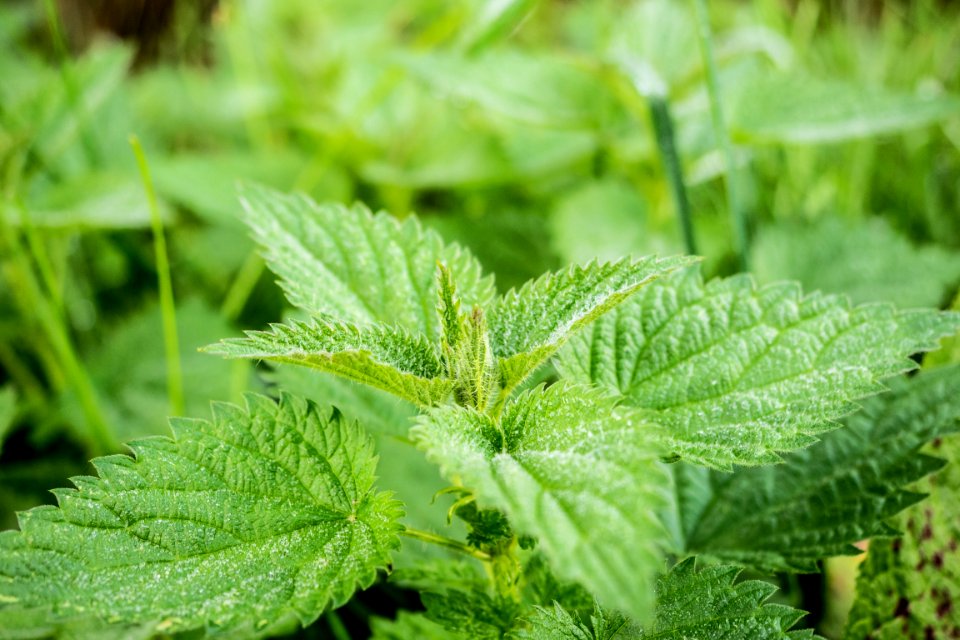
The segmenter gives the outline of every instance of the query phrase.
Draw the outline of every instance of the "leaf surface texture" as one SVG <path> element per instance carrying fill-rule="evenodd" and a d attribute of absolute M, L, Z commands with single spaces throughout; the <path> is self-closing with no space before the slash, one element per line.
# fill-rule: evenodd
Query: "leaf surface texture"
<path fill-rule="evenodd" d="M 55 491 L 61 507 L 39 507 L 21 514 L 21 530 L 0 533 L 0 603 L 21 609 L 51 605 L 56 616 L 96 616 L 108 622 L 153 623 L 157 633 L 205 627 L 215 631 L 257 632 L 280 620 L 295 618 L 305 624 L 316 619 L 325 608 L 344 603 L 358 587 L 370 584 L 397 544 L 399 505 L 386 494 L 373 491 L 375 464 L 372 441 L 355 425 L 344 422 L 335 412 L 287 395 L 278 404 L 267 398 L 250 395 L 245 408 L 217 403 L 212 421 L 180 419 L 172 421 L 174 438 L 153 438 L 131 443 L 136 459 L 118 455 L 94 460 L 100 477 L 75 477 L 76 488 Z"/>
<path fill-rule="evenodd" d="M 923 444 L 960 429 L 960 365 L 896 381 L 891 392 L 870 399 L 861 411 L 846 419 L 844 428 L 825 435 L 822 441 L 804 450 L 786 455 L 784 464 L 760 468 L 739 469 L 733 475 L 686 466 L 674 468 L 686 550 L 770 570 L 815 571 L 818 558 L 859 552 L 852 543 L 891 532 L 886 521 L 922 497 L 907 487 L 942 466 L 942 461 L 919 452 Z"/>
<path fill-rule="evenodd" d="M 615 408 L 612 401 L 596 390 L 560 384 L 523 393 L 506 406 L 499 421 L 478 412 L 445 407 L 428 412 L 413 430 L 414 438 L 449 479 L 457 478 L 476 492 L 479 503 L 504 510 L 516 531 L 536 537 L 559 578 L 581 582 L 604 602 L 642 617 L 649 613 L 654 575 L 661 561 L 658 543 L 665 534 L 654 513 L 664 501 L 667 476 L 658 462 L 643 422 Z"/>
<path fill-rule="evenodd" d="M 689 461 L 721 469 L 779 462 L 779 452 L 803 448 L 815 441 L 815 435 L 836 427 L 835 420 L 854 410 L 856 400 L 883 390 L 879 381 L 917 366 L 908 355 L 937 347 L 938 339 L 960 329 L 960 315 L 926 310 L 898 311 L 886 305 L 868 305 L 852 308 L 843 298 L 815 293 L 804 297 L 795 283 L 779 283 L 758 288 L 748 276 L 717 280 L 704 284 L 697 270 L 687 270 L 652 283 L 577 337 L 563 355 L 558 367 L 565 378 L 581 383 L 594 383 L 620 396 L 626 404 L 648 410 L 648 419 L 660 425 L 671 450 Z"/>
<path fill-rule="evenodd" d="M 442 262 L 453 274 L 462 301 L 467 307 L 488 302 L 493 296 L 493 279 L 483 277 L 480 266 L 468 252 L 455 245 L 445 245 L 437 233 L 425 229 L 412 217 L 401 222 L 385 213 L 373 214 L 363 206 L 319 205 L 304 195 L 288 195 L 261 187 L 246 187 L 241 197 L 248 223 L 272 271 L 281 277 L 280 283 L 292 304 L 311 313 L 361 325 L 377 322 L 397 326 L 412 334 L 423 334 L 433 342 L 439 339 L 439 318 L 437 314 L 437 262 Z"/>
<path fill-rule="evenodd" d="M 346 323 L 337 323 L 315 318 L 308 322 L 291 321 L 287 324 L 274 324 L 269 331 L 249 331 L 246 338 L 228 339 L 207 349 L 211 352 L 234 358 L 251 358 L 303 365 L 332 373 L 354 381 L 387 391 L 402 399 L 421 405 L 434 405 L 450 394 L 451 384 L 442 378 L 443 371 L 437 352 L 420 336 L 412 336 L 399 329 L 381 325 L 359 327 Z"/>
<path fill-rule="evenodd" d="M 692 263 L 694 259 L 685 257 L 659 258 L 649 257 L 637 260 L 626 259 L 608 263 L 592 263 L 545 275 L 534 281 L 529 282 L 518 290 L 512 290 L 494 302 L 489 311 L 489 324 L 493 351 L 499 359 L 506 387 L 511 388 L 556 352 L 577 330 L 615 307 L 641 288 L 664 274 Z"/>

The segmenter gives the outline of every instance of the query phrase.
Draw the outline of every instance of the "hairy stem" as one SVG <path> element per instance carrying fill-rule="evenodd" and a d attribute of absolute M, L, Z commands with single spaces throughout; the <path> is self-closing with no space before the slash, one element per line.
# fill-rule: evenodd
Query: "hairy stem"
<path fill-rule="evenodd" d="M 416 529 L 406 528 L 401 533 L 402 535 L 425 542 L 448 548 L 466 554 L 483 561 L 487 562 L 491 560 L 491 556 L 487 553 L 469 546 L 465 544 L 447 537 Z"/>

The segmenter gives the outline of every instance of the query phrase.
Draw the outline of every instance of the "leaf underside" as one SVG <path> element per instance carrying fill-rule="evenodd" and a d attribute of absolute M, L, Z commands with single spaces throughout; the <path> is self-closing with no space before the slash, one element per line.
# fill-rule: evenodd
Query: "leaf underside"
<path fill-rule="evenodd" d="M 856 400 L 883 390 L 880 380 L 916 367 L 908 355 L 937 347 L 937 339 L 960 329 L 960 315 L 929 310 L 897 311 L 886 305 L 867 305 L 851 308 L 844 298 L 815 293 L 804 297 L 794 283 L 780 283 L 759 288 L 746 276 L 704 283 L 696 270 L 686 270 L 650 284 L 578 336 L 563 353 L 558 367 L 563 377 L 580 383 L 595 384 L 618 394 L 627 405 L 649 410 L 648 419 L 660 425 L 671 450 L 689 461 L 721 469 L 779 462 L 779 452 L 805 447 L 815 441 L 814 436 L 837 426 L 834 421 L 853 410 Z"/>
<path fill-rule="evenodd" d="M 886 521 L 922 496 L 905 488 L 940 467 L 943 462 L 919 452 L 923 444 L 960 429 L 960 365 L 919 374 L 907 380 L 897 380 L 890 392 L 870 399 L 861 411 L 846 419 L 844 428 L 825 435 L 822 441 L 807 449 L 786 455 L 784 464 L 761 468 L 741 469 L 730 475 L 687 466 L 674 467 L 686 552 L 703 553 L 765 570 L 816 572 L 816 561 L 824 557 L 859 552 L 852 543 L 871 537 L 890 534 Z"/>
<path fill-rule="evenodd" d="M 494 295 L 492 278 L 482 276 L 480 265 L 468 252 L 455 245 L 445 245 L 437 233 L 424 229 L 413 216 L 401 222 L 385 213 L 373 214 L 359 203 L 350 208 L 337 204 L 320 205 L 303 195 L 288 195 L 262 187 L 248 186 L 241 191 L 241 198 L 247 221 L 272 271 L 282 278 L 280 283 L 292 304 L 310 313 L 360 325 L 379 323 L 398 327 L 412 334 L 423 334 L 432 342 L 439 342 L 440 328 L 437 312 L 437 262 L 443 263 L 453 275 L 461 299 L 466 308 L 488 303 Z"/>
<path fill-rule="evenodd" d="M 348 424 L 334 412 L 285 394 L 278 405 L 266 397 L 249 395 L 246 408 L 216 403 L 213 421 L 173 419 L 173 438 L 152 438 L 131 443 L 136 459 L 118 455 L 94 460 L 100 477 L 74 477 L 76 488 L 55 491 L 60 507 L 40 507 L 20 514 L 21 530 L 0 533 L 0 603 L 8 606 L 0 616 L 48 605 L 57 618 L 97 617 L 105 622 L 150 623 L 157 633 L 205 627 L 218 632 L 264 633 L 275 621 L 294 618 L 305 624 L 317 618 L 326 607 L 342 605 L 358 587 L 370 584 L 397 544 L 399 504 L 373 489 L 375 465 L 371 440 L 354 424 Z"/>
<path fill-rule="evenodd" d="M 558 577 L 582 583 L 606 604 L 627 611 L 641 619 L 649 613 L 654 575 L 661 564 L 658 543 L 665 535 L 654 512 L 664 504 L 666 476 L 647 437 L 647 426 L 614 408 L 612 401 L 595 390 L 561 384 L 525 392 L 506 405 L 499 424 L 486 414 L 449 407 L 437 408 L 421 418 L 412 435 L 431 460 L 439 464 L 446 478 L 456 478 L 475 491 L 480 503 L 504 510 L 516 531 L 536 537 Z"/>
<path fill-rule="evenodd" d="M 287 324 L 274 324 L 269 331 L 249 331 L 246 338 L 228 339 L 205 349 L 210 352 L 232 358 L 249 358 L 302 365 L 321 370 L 386 391 L 398 397 L 422 406 L 437 404 L 449 395 L 452 384 L 441 377 L 443 372 L 439 358 L 434 349 L 420 336 L 414 337 L 398 329 L 380 325 L 362 327 L 314 319 L 308 322 L 293 321 Z"/>

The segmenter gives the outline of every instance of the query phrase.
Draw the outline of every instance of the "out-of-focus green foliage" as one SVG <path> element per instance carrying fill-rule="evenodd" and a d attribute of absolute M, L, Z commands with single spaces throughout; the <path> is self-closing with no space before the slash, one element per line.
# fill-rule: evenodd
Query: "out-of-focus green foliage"
<path fill-rule="evenodd" d="M 756 243 L 754 267 L 759 278 L 769 282 L 786 279 L 798 279 L 807 288 L 848 295 L 853 302 L 891 302 L 902 308 L 939 306 L 960 281 L 960 252 L 950 251 L 936 245 L 915 247 L 881 218 L 858 221 L 825 218 L 809 225 L 787 223 L 771 226 L 763 230 Z"/>
<path fill-rule="evenodd" d="M 728 170 L 714 129 L 692 0 L 538 2 L 527 0 L 286 1 L 222 0 L 206 24 L 201 3 L 179 12 L 153 57 L 136 44 L 93 31 L 60 46 L 77 35 L 70 2 L 12 0 L 0 5 L 0 434 L 0 523 L 13 527 L 13 511 L 50 499 L 43 491 L 84 470 L 82 459 L 114 451 L 131 438 L 164 433 L 169 408 L 165 354 L 148 204 L 127 138 L 134 132 L 145 147 L 170 250 L 187 415 L 205 415 L 209 400 L 237 400 L 243 392 L 287 389 L 337 407 L 377 434 L 383 486 L 400 486 L 409 524 L 432 532 L 445 528 L 445 508 L 424 498 L 446 486 L 436 474 L 423 474 L 423 455 L 404 442 L 414 408 L 403 401 L 331 376 L 284 365 L 253 375 L 249 364 L 197 353 L 196 347 L 284 317 L 284 300 L 243 226 L 237 186 L 257 183 L 348 206 L 357 199 L 404 217 L 415 211 L 429 230 L 413 234 L 435 247 L 452 241 L 470 249 L 504 292 L 546 271 L 561 272 L 570 264 L 685 251 L 675 198 L 651 116 L 651 100 L 663 100 L 672 118 L 679 165 L 706 278 L 731 275 L 738 263 L 722 177 Z M 941 1 L 865 3 L 713 0 L 709 4 L 720 89 L 749 227 L 752 266 L 763 283 L 799 279 L 807 290 L 849 295 L 853 302 L 894 302 L 898 307 L 939 306 L 955 298 L 960 271 L 960 60 L 953 52 L 960 37 L 960 7 Z M 428 619 L 405 614 L 395 622 L 374 624 L 379 634 L 439 633 Z M 320 291 L 317 271 L 283 273 L 306 291 Z M 427 554 L 419 542 L 406 540 L 396 564 Z M 76 620 L 57 632 L 81 637 L 89 621 Z M 555 379 L 551 368 L 540 368 L 526 385 Z M 530 322 L 550 345 L 557 328 Z M 942 365 L 960 357 L 950 348 L 932 355 Z M 543 359 L 518 363 L 519 379 Z M 477 293 L 484 303 L 494 293 L 485 280 Z M 574 612 L 589 630 L 590 607 Z M 380 246 L 369 253 L 373 265 L 387 253 Z M 459 294 L 474 303 L 465 281 Z"/>

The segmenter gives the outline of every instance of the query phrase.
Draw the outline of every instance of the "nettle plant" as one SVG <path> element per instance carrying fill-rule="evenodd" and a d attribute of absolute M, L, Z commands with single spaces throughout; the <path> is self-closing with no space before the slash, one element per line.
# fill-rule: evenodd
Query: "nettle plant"
<path fill-rule="evenodd" d="M 375 440 L 330 397 L 321 404 L 285 393 L 248 396 L 244 407 L 216 403 L 211 420 L 174 418 L 171 437 L 132 442 L 134 457 L 115 455 L 93 461 L 100 477 L 74 477 L 76 488 L 56 491 L 59 507 L 40 507 L 20 514 L 20 530 L 0 534 L 0 614 L 5 629 L 78 634 L 105 626 L 146 635 L 196 630 L 234 636 L 261 636 L 311 622 L 391 571 L 394 555 L 411 553 L 412 561 L 386 578 L 419 590 L 425 610 L 370 621 L 379 638 L 810 638 L 813 630 L 791 630 L 803 612 L 767 601 L 775 588 L 765 581 L 736 579 L 743 566 L 760 573 L 814 571 L 823 557 L 851 552 L 853 541 L 894 533 L 884 521 L 922 497 L 905 488 L 941 464 L 919 452 L 924 443 L 958 428 L 960 369 L 949 366 L 905 378 L 917 355 L 960 328 L 960 316 L 931 310 L 898 311 L 886 305 L 851 306 L 843 297 L 803 293 L 792 283 L 758 287 L 747 276 L 704 282 L 692 258 L 645 258 L 571 267 L 499 296 L 475 259 L 410 218 L 402 222 L 359 206 L 317 205 L 306 197 L 247 187 L 242 198 L 247 220 L 288 297 L 306 316 L 208 348 L 225 356 L 305 365 L 386 392 L 418 407 L 417 418 L 396 428 L 437 467 L 450 484 L 450 514 L 466 527 L 463 540 L 404 525 L 404 506 L 376 484 Z M 399 552 L 402 537 L 439 544 L 451 558 L 426 560 L 417 542 Z"/>

